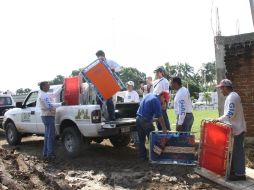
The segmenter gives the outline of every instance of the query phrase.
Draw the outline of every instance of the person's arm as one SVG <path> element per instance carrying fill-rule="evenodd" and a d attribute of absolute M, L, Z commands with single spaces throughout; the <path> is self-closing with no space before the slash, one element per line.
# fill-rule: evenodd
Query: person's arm
<path fill-rule="evenodd" d="M 154 101 L 153 107 L 152 109 L 154 110 L 155 114 L 154 114 L 157 119 L 158 117 L 158 122 L 159 122 L 162 128 L 162 130 L 165 134 L 167 131 L 167 130 L 164 119 L 162 115 L 162 109 L 160 101 L 157 99 Z"/>
<path fill-rule="evenodd" d="M 63 89 L 63 86 L 60 87 L 56 90 L 51 93 L 50 93 L 47 95 L 51 98 L 57 98 L 60 94 Z"/>
<path fill-rule="evenodd" d="M 113 72 L 120 72 L 121 70 L 121 66 L 119 64 L 112 60 L 108 60 L 107 62 Z"/>
<path fill-rule="evenodd" d="M 165 78 L 163 82 L 163 91 L 165 91 L 169 93 L 169 83 L 167 79 Z"/>
<path fill-rule="evenodd" d="M 160 124 L 162 128 L 162 130 L 165 134 L 167 131 L 167 130 L 163 116 L 160 116 L 158 119 L 158 121 Z"/>
<path fill-rule="evenodd" d="M 61 106 L 63 104 L 61 103 L 52 103 L 48 95 L 43 95 L 45 96 L 42 95 L 40 99 L 41 99 L 41 104 L 44 104 L 42 105 L 48 109 L 53 109 Z"/>
<path fill-rule="evenodd" d="M 140 102 L 139 96 L 137 92 L 135 90 L 135 93 L 134 102 L 138 103 L 139 102 Z"/>
<path fill-rule="evenodd" d="M 234 99 L 232 99 L 234 98 L 230 99 L 228 103 L 226 104 L 224 112 L 224 115 L 223 115 L 217 119 L 218 121 L 223 122 L 228 122 L 231 118 L 235 116 L 236 110 L 236 103 Z"/>
<path fill-rule="evenodd" d="M 186 102 L 184 98 L 180 98 L 177 103 L 178 109 L 177 108 L 178 112 L 178 120 L 177 124 L 178 126 L 182 126 L 183 123 L 186 116 Z"/>

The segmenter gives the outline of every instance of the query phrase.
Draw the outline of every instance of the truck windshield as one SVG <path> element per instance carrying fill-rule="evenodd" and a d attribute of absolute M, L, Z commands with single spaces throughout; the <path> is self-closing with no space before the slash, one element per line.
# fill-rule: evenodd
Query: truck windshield
<path fill-rule="evenodd" d="M 0 97 L 0 106 L 8 105 L 12 105 L 12 99 L 9 97 Z"/>

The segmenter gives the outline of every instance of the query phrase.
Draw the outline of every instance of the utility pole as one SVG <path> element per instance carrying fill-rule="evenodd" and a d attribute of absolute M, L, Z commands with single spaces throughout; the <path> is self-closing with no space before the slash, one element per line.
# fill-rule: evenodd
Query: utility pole
<path fill-rule="evenodd" d="M 251 12 L 252 16 L 253 26 L 254 28 L 254 0 L 249 0 L 250 4 Z"/>

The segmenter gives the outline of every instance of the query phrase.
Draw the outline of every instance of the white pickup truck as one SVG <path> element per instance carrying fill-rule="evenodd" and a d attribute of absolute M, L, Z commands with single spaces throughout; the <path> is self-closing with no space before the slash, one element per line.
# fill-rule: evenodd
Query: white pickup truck
<path fill-rule="evenodd" d="M 92 96 L 94 96 L 90 89 L 83 94 L 82 98 L 83 100 L 81 105 L 69 106 L 62 106 L 56 109 L 56 134 L 60 136 L 66 152 L 69 156 L 74 157 L 79 155 L 83 146 L 88 145 L 93 141 L 99 143 L 103 141 L 103 139 L 109 139 L 113 146 L 118 147 L 123 147 L 128 145 L 130 141 L 130 133 L 133 127 L 135 127 L 135 117 L 138 106 L 137 104 L 116 104 L 116 113 L 117 119 L 113 122 L 108 122 L 104 119 L 103 112 L 99 105 L 97 105 Z M 32 135 L 32 134 L 43 135 L 45 131 L 45 128 L 42 122 L 40 114 L 40 108 L 38 107 L 37 100 L 39 91 L 31 91 L 26 98 L 22 105 L 17 105 L 17 107 L 7 111 L 4 116 L 3 124 L 3 128 L 5 131 L 7 140 L 10 145 L 15 145 L 20 144 L 23 136 Z M 58 86 L 51 89 L 49 93 L 53 93 L 57 88 L 61 93 L 53 99 L 56 102 L 60 102 L 62 95 L 62 86 Z"/>

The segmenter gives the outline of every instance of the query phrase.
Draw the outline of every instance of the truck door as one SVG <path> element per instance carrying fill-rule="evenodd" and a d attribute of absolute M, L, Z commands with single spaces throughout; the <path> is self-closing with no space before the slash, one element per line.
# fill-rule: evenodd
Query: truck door
<path fill-rule="evenodd" d="M 38 132 L 37 128 L 36 113 L 36 103 L 38 95 L 38 91 L 37 91 L 30 93 L 26 99 L 22 107 L 22 111 L 19 114 L 19 122 L 20 120 L 19 127 L 19 131 L 23 132 L 36 133 Z"/>

